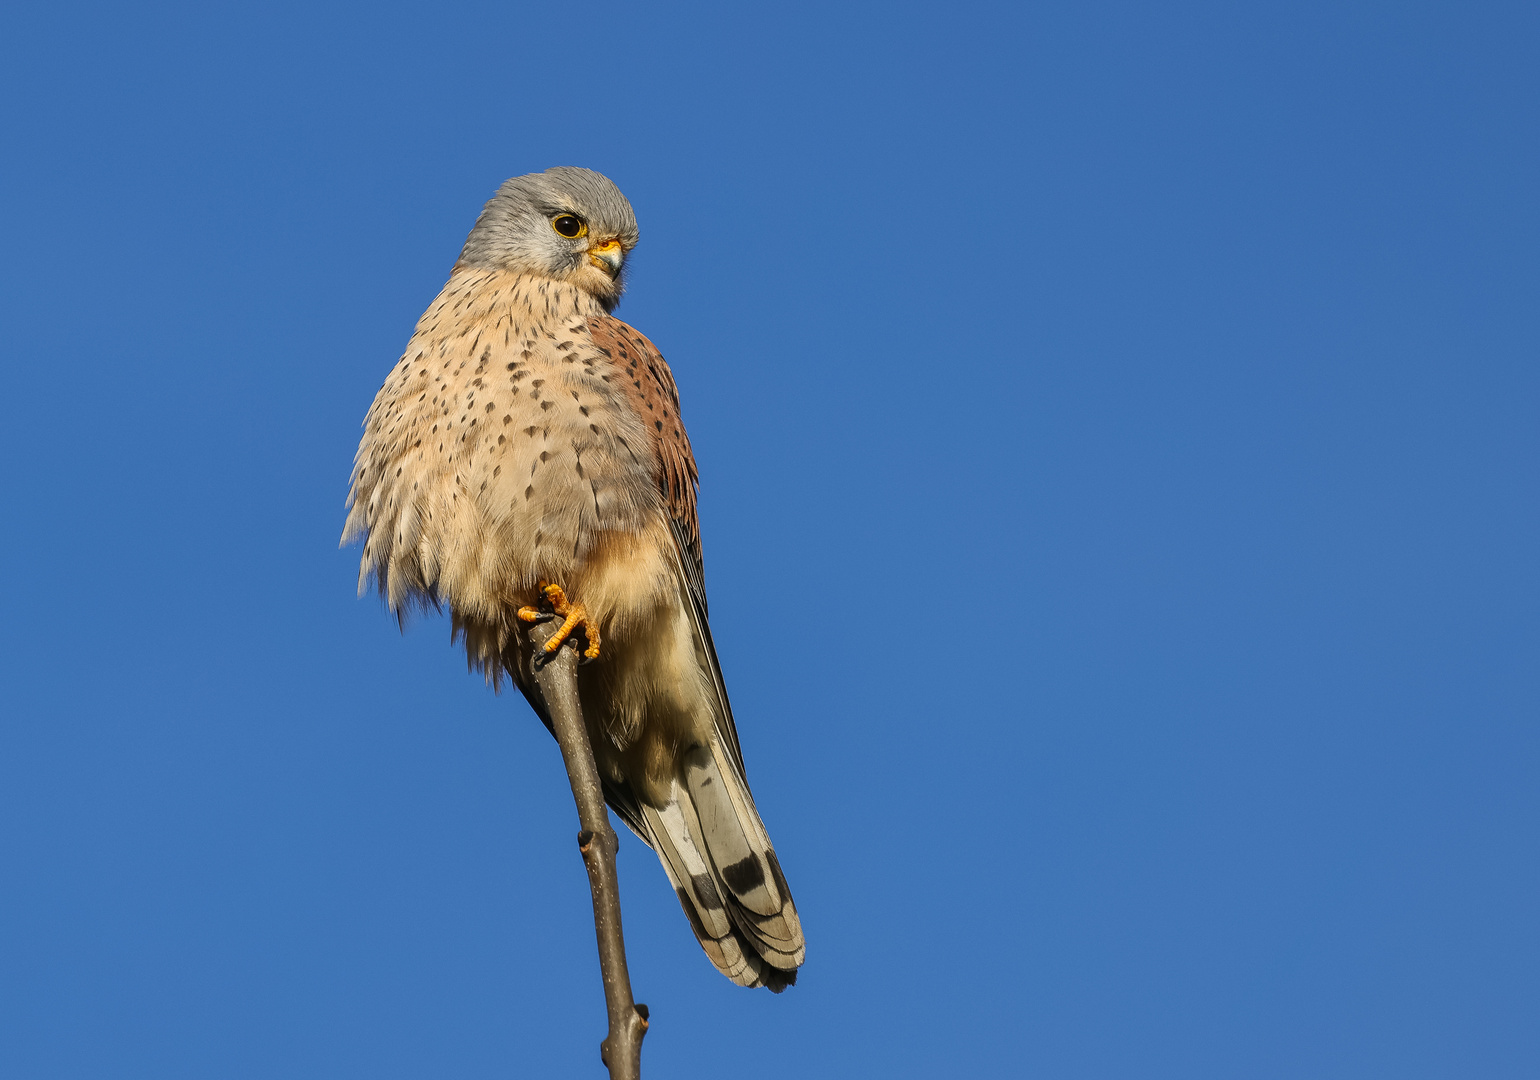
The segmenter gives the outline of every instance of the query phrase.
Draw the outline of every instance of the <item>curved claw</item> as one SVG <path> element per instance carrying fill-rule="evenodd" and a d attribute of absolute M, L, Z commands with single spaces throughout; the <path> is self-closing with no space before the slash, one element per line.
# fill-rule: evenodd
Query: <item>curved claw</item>
<path fill-rule="evenodd" d="M 554 584 L 541 584 L 541 590 L 553 611 L 549 613 L 527 606 L 519 608 L 517 615 L 522 621 L 534 623 L 547 621 L 557 615 L 565 617 L 563 623 L 544 643 L 535 647 L 534 664 L 537 670 L 543 667 L 571 637 L 574 631 L 581 628 L 588 643 L 587 648 L 581 651 L 580 663 L 592 662 L 600 656 L 600 640 L 597 628 L 589 621 L 586 610 L 581 603 L 569 603 L 561 587 Z"/>

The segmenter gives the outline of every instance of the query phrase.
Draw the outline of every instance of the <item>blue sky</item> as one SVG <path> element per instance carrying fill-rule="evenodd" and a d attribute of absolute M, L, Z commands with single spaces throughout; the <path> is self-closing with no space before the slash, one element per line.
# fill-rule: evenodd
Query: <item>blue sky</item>
<path fill-rule="evenodd" d="M 732 988 L 702 957 L 653 856 L 627 836 L 620 865 L 634 984 L 655 1017 L 644 1064 L 662 1076 L 1533 1077 L 1540 1069 L 1539 575 L 1537 571 L 1540 20 L 1531 4 L 711 6 L 61 5 L 10 10 L 0 42 L 0 311 L 5 329 L 1 563 L 10 571 L 0 630 L 0 1074 L 22 1078 L 367 1078 L 595 1075 L 603 1019 L 574 813 L 555 745 L 522 703 L 467 674 L 442 618 L 397 629 L 374 598 L 355 598 L 356 550 L 337 550 L 348 469 L 364 411 L 499 181 L 560 163 L 605 171 L 633 200 L 643 233 L 621 315 L 655 340 L 674 366 L 698 460 L 710 609 L 756 794 L 803 912 L 810 954 L 799 986 L 779 998 Z"/>

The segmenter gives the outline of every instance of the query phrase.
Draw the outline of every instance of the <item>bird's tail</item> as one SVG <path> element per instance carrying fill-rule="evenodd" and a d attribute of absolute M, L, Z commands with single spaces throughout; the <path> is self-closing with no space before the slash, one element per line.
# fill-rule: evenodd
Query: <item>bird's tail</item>
<path fill-rule="evenodd" d="M 718 969 L 737 984 L 750 987 L 764 986 L 777 993 L 793 983 L 805 955 L 803 934 L 791 893 L 745 783 L 714 738 L 710 747 L 697 746 L 685 755 L 666 804 L 660 809 L 644 805 L 642 809 L 651 840 L 703 948 Z"/>

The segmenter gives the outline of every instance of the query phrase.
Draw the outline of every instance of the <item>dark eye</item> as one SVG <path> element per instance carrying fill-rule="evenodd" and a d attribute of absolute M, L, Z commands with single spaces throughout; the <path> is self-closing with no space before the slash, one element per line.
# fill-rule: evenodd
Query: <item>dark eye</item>
<path fill-rule="evenodd" d="M 586 234 L 588 226 L 579 218 L 570 214 L 563 214 L 552 219 L 552 227 L 560 235 L 567 238 L 577 238 Z"/>

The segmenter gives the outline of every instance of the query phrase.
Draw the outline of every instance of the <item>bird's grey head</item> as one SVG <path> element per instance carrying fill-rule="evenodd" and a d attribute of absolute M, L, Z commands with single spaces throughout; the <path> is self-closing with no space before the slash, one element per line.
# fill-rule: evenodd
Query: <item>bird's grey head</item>
<path fill-rule="evenodd" d="M 595 171 L 576 167 L 557 167 L 507 180 L 485 206 L 462 249 L 459 265 L 505 269 L 536 274 L 576 285 L 595 296 L 607 311 L 613 309 L 622 294 L 624 260 L 639 238 L 633 207 L 611 180 Z"/>

